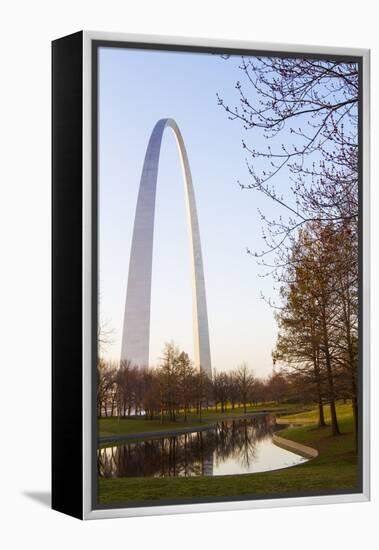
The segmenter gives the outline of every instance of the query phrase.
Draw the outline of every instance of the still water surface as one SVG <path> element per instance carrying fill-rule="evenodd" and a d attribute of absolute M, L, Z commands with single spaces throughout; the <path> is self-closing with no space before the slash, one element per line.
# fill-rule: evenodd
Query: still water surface
<path fill-rule="evenodd" d="M 275 445 L 271 436 L 277 428 L 274 419 L 269 417 L 254 418 L 219 422 L 216 427 L 205 431 L 194 431 L 190 433 L 175 436 L 146 440 L 98 449 L 98 476 L 103 477 L 121 477 L 216 476 L 268 471 L 293 466 L 308 460 Z"/>

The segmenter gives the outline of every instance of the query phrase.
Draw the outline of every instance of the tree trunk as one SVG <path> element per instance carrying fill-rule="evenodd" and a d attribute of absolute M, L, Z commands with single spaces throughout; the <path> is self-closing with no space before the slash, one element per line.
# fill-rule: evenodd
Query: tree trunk
<path fill-rule="evenodd" d="M 318 424 L 319 427 L 323 427 L 326 426 L 323 407 L 322 394 L 320 374 L 319 359 L 319 348 L 315 346 L 314 349 L 314 358 L 313 356 L 314 364 L 314 371 L 316 380 L 318 400 L 319 419 Z"/>
<path fill-rule="evenodd" d="M 319 420 L 318 425 L 319 427 L 323 427 L 326 426 L 322 401 L 323 400 L 319 399 L 318 410 L 319 408 Z"/>
<path fill-rule="evenodd" d="M 335 393 L 333 376 L 330 353 L 329 348 L 329 343 L 326 322 L 325 313 L 324 309 L 322 319 L 323 323 L 324 343 L 324 348 L 325 358 L 327 373 L 327 377 L 329 389 L 329 403 L 331 415 L 332 435 L 340 435 L 340 431 L 336 412 L 335 399 Z"/>

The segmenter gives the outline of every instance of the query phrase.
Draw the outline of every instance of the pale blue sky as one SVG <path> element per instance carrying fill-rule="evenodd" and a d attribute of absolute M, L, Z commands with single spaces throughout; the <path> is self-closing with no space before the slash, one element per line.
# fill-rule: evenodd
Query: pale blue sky
<path fill-rule="evenodd" d="M 257 375 L 266 376 L 272 369 L 271 353 L 276 337 L 276 327 L 272 311 L 260 297 L 261 290 L 267 295 L 272 294 L 273 280 L 257 277 L 261 270 L 245 248 L 262 249 L 261 224 L 257 207 L 270 215 L 275 214 L 274 206 L 255 191 L 242 191 L 235 181 L 249 182 L 241 139 L 253 139 L 257 148 L 268 145 L 260 136 L 244 133 L 240 126 L 228 120 L 224 112 L 217 104 L 216 91 L 235 105 L 236 100 L 235 81 L 241 78 L 238 56 L 225 61 L 218 56 L 209 54 L 167 52 L 114 48 L 100 48 L 99 59 L 99 265 L 100 317 L 114 331 L 112 344 L 103 352 L 107 358 L 119 360 L 131 239 L 140 176 L 149 136 L 157 120 L 168 117 L 174 118 L 182 132 L 188 153 L 196 195 L 203 253 L 208 309 L 212 366 L 221 370 L 229 370 L 246 361 Z M 170 131 L 166 131 L 162 144 L 158 182 L 154 244 L 150 352 L 150 364 L 157 365 L 165 342 L 173 340 L 193 358 L 192 309 L 189 250 L 182 174 L 174 137 Z"/>

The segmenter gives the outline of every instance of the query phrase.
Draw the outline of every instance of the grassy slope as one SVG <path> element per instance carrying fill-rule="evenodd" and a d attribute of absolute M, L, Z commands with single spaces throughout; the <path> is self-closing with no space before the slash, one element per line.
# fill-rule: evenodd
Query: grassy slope
<path fill-rule="evenodd" d="M 318 421 L 318 413 L 317 409 L 310 409 L 312 410 L 304 411 L 299 413 L 291 414 L 286 414 L 280 417 L 286 420 L 297 423 L 298 422 L 303 424 L 306 423 L 314 423 Z M 338 420 L 343 420 L 351 418 L 352 414 L 352 408 L 351 403 L 337 403 L 337 412 Z M 328 405 L 324 405 L 324 414 L 326 422 L 330 422 L 330 409 Z"/>
<path fill-rule="evenodd" d="M 231 476 L 180 478 L 124 478 L 99 480 L 99 503 L 110 504 L 149 500 L 153 501 L 169 499 L 179 499 L 184 501 L 191 498 L 220 497 L 251 495 L 270 495 L 303 492 L 310 493 L 325 490 L 353 490 L 357 485 L 357 471 L 356 456 L 354 452 L 354 437 L 352 431 L 352 417 L 346 413 L 341 415 L 340 427 L 343 433 L 340 437 L 331 437 L 330 427 L 318 428 L 313 424 L 283 430 L 280 435 L 318 449 L 320 457 L 295 467 L 269 472 Z"/>

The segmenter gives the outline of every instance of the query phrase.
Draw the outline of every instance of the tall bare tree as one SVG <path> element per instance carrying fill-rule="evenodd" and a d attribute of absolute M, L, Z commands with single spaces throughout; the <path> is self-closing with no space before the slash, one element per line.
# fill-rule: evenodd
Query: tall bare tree
<path fill-rule="evenodd" d="M 237 373 L 237 382 L 239 390 L 240 397 L 245 414 L 247 410 L 247 405 L 250 400 L 251 395 L 253 390 L 254 378 L 252 372 L 248 368 L 247 364 L 243 363 L 238 369 L 236 375 Z"/>
<path fill-rule="evenodd" d="M 277 220 L 269 218 L 261 212 L 261 218 L 265 228 L 265 248 L 254 253 L 260 257 L 277 250 L 284 244 L 289 236 L 301 226 L 311 221 L 321 221 L 331 223 L 351 222 L 356 225 L 358 217 L 358 180 L 359 176 L 358 133 L 359 64 L 324 59 L 273 57 L 242 57 L 240 65 L 241 79 L 235 85 L 238 95 L 238 104 L 233 106 L 218 94 L 218 101 L 230 119 L 241 124 L 248 137 L 241 142 L 245 152 L 250 182 L 240 185 L 244 189 L 256 189 L 280 207 L 281 215 Z M 251 147 L 248 143 L 258 133 L 267 139 L 267 149 Z"/>

